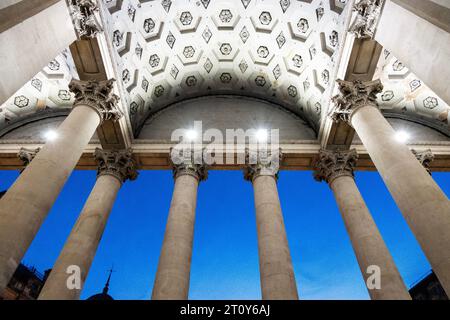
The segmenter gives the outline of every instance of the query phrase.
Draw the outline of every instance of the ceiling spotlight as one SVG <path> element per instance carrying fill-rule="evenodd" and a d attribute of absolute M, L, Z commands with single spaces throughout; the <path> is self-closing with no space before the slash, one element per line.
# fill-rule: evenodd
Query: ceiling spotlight
<path fill-rule="evenodd" d="M 256 133 L 256 138 L 258 142 L 266 142 L 268 139 L 268 133 L 266 129 L 259 129 Z"/>
<path fill-rule="evenodd" d="M 44 133 L 44 137 L 46 141 L 52 141 L 56 139 L 58 135 L 56 131 L 52 130 L 49 130 Z"/>
<path fill-rule="evenodd" d="M 407 132 L 403 131 L 397 131 L 395 137 L 396 140 L 402 143 L 405 143 L 409 140 L 410 136 Z"/>
<path fill-rule="evenodd" d="M 192 141 L 193 140 L 197 138 L 197 133 L 196 131 L 191 129 L 186 131 L 186 135 L 185 135 L 187 139 Z"/>

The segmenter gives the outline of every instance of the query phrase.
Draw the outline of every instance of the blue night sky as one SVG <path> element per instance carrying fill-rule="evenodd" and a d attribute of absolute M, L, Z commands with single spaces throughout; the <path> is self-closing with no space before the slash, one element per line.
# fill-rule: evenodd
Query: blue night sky
<path fill-rule="evenodd" d="M 252 186 L 243 180 L 242 171 L 210 171 L 208 180 L 200 185 L 198 198 L 197 215 L 191 273 L 190 299 L 261 299 L 260 290 L 256 230 Z M 369 299 L 351 245 L 331 191 L 325 183 L 316 183 L 308 171 L 280 172 L 279 191 L 300 298 L 305 299 Z M 112 275 L 110 294 L 116 299 L 149 299 L 151 293 L 173 188 L 171 171 L 141 171 L 137 181 L 125 183 L 119 194 L 82 293 L 82 300 L 101 291 L 112 264 L 116 271 Z M 355 179 L 408 287 L 430 270 L 430 266 L 378 174 L 374 172 L 358 172 Z M 75 171 L 68 181 L 60 196 L 22 262 L 37 268 L 41 272 L 52 267 L 95 181 L 95 171 Z M 17 171 L 0 171 L 0 190 L 10 186 L 18 175 Z M 450 173 L 434 173 L 434 177 L 446 194 L 450 196 Z"/>

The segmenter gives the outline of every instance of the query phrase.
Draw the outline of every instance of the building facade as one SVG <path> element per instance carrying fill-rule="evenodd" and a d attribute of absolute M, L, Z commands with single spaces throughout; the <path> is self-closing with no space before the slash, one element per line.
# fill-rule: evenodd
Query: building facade
<path fill-rule="evenodd" d="M 13 275 L 6 288 L 4 288 L 0 295 L 0 300 L 37 300 L 40 292 L 50 271 L 49 269 L 43 274 L 39 272 L 33 267 L 29 267 L 23 264 L 19 264 Z"/>
<path fill-rule="evenodd" d="M 409 292 L 413 300 L 448 300 L 448 297 L 445 292 L 443 288 L 435 274 L 432 271 L 424 277 L 418 281 L 410 288 Z"/>

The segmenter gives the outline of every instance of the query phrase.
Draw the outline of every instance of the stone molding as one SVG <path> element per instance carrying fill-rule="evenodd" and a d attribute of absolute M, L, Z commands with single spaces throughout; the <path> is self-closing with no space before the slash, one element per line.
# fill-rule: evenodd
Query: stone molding
<path fill-rule="evenodd" d="M 414 150 L 416 149 L 411 149 L 412 153 L 414 154 L 417 159 L 427 171 L 430 175 L 432 174 L 430 168 L 431 163 L 434 159 L 435 158 L 433 153 L 432 153 L 431 149 L 420 151 L 421 152 Z"/>
<path fill-rule="evenodd" d="M 117 104 L 119 97 L 113 93 L 113 89 L 114 79 L 99 81 L 91 80 L 87 81 L 83 81 L 72 79 L 69 85 L 69 90 L 75 94 L 74 108 L 78 105 L 84 105 L 92 108 L 97 111 L 101 119 L 101 122 L 108 120 L 117 121 L 124 115 L 119 109 Z"/>
<path fill-rule="evenodd" d="M 246 149 L 245 153 L 246 165 L 244 169 L 244 179 L 251 182 L 255 179 L 260 176 L 271 176 L 278 180 L 278 176 L 280 165 L 282 161 L 282 154 L 280 149 L 273 152 L 273 150 L 268 150 L 264 152 L 260 151 L 253 151 Z"/>
<path fill-rule="evenodd" d="M 382 8 L 384 0 L 357 0 L 353 7 L 353 11 L 357 13 L 351 24 L 349 28 L 349 32 L 353 33 L 356 37 L 356 38 L 363 39 L 373 38 L 376 30 L 381 13 Z"/>
<path fill-rule="evenodd" d="M 347 151 L 337 151 L 321 150 L 319 154 L 319 158 L 315 165 L 314 177 L 317 182 L 326 181 L 330 185 L 337 178 L 343 176 L 349 176 L 354 178 L 354 170 L 358 157 L 358 155 L 355 149 Z"/>
<path fill-rule="evenodd" d="M 100 21 L 96 17 L 95 13 L 99 11 L 99 8 L 97 4 L 96 0 L 69 0 L 69 9 L 70 13 L 74 26 L 76 32 L 79 38 L 87 37 L 94 38 L 99 33 L 103 31 Z"/>
<path fill-rule="evenodd" d="M 332 102 L 334 103 L 334 107 L 331 111 L 329 115 L 334 122 L 344 121 L 351 125 L 351 118 L 355 111 L 362 107 L 371 106 L 378 108 L 377 99 L 377 94 L 381 93 L 383 89 L 383 86 L 380 80 L 376 80 L 367 82 L 363 82 L 359 80 L 351 81 L 337 80 L 337 82 L 340 93 L 332 98 Z"/>
<path fill-rule="evenodd" d="M 138 174 L 135 161 L 133 160 L 132 155 L 131 149 L 125 150 L 104 150 L 96 148 L 94 155 L 96 161 L 98 165 L 97 172 L 97 177 L 104 175 L 111 175 L 115 177 L 122 183 L 128 180 L 134 180 L 137 178 Z"/>

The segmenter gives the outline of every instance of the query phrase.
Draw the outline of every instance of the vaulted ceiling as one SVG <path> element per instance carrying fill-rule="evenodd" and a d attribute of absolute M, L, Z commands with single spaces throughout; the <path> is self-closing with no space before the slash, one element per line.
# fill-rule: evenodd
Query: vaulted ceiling
<path fill-rule="evenodd" d="M 74 99 L 73 95 L 69 92 L 68 85 L 72 78 L 79 78 L 69 50 L 66 49 L 46 66 L 2 105 L 0 107 L 0 131 L 11 124 L 20 121 L 24 118 L 38 114 L 50 113 L 54 110 L 72 107 Z"/>
<path fill-rule="evenodd" d="M 189 0 L 177 1 L 164 0 L 146 1 L 105 0 L 103 17 L 106 22 L 106 30 L 112 44 L 118 74 L 121 78 L 127 103 L 130 107 L 131 122 L 137 127 L 150 114 L 179 100 L 194 96 L 213 94 L 224 94 L 250 95 L 273 101 L 302 116 L 317 129 L 323 107 L 327 102 L 325 97 L 334 73 L 344 27 L 344 18 L 342 14 L 346 0 L 312 1 L 237 0 L 231 1 Z"/>
<path fill-rule="evenodd" d="M 385 49 L 380 58 L 374 77 L 380 79 L 384 86 L 384 91 L 378 96 L 378 102 L 385 115 L 395 116 L 406 119 L 425 124 L 441 131 L 446 132 L 450 132 L 450 107 L 445 101 L 440 98 L 421 80 L 389 51 Z"/>
<path fill-rule="evenodd" d="M 327 112 L 345 37 L 347 16 L 346 0 L 100 0 L 100 14 L 120 90 L 123 107 L 128 109 L 130 121 L 135 132 L 149 116 L 178 101 L 197 96 L 224 94 L 253 96 L 274 102 L 303 118 L 317 131 Z M 379 62 L 375 77 L 382 79 L 385 89 L 378 99 L 385 112 L 433 122 L 436 126 L 448 129 L 450 107 L 434 93 L 386 49 Z M 77 73 L 69 50 L 65 50 L 13 96 L 0 107 L 0 130 L 11 123 L 29 115 L 58 108 L 70 107 L 74 99 L 66 86 L 72 77 L 77 78 Z"/>

